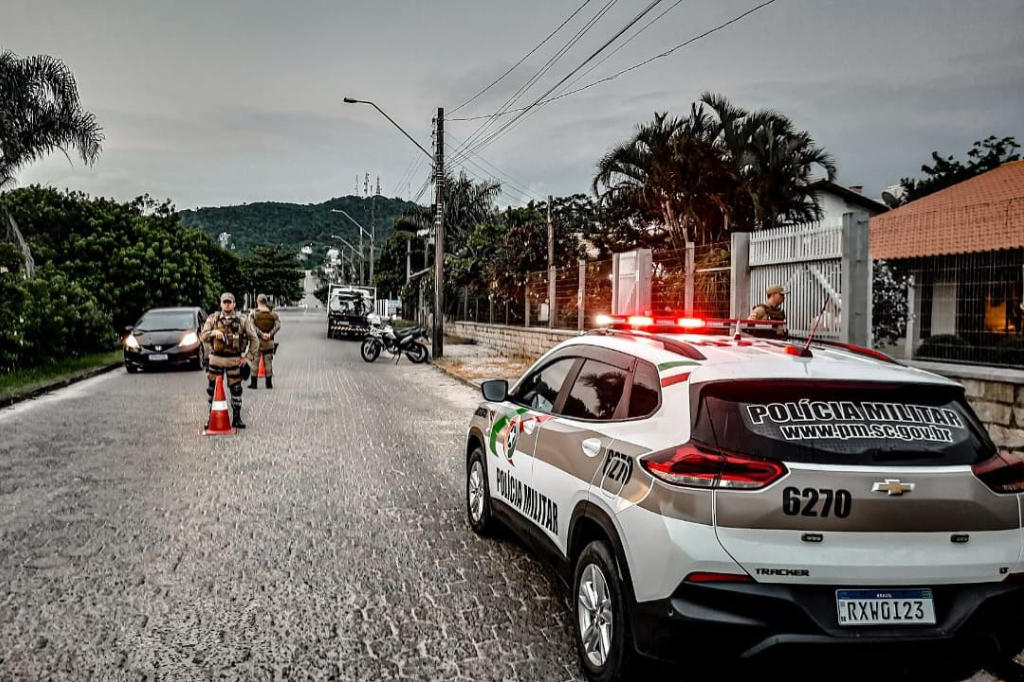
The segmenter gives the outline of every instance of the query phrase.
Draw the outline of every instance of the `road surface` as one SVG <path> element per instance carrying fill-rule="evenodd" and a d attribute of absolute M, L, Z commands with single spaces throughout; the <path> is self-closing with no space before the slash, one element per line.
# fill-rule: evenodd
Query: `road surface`
<path fill-rule="evenodd" d="M 236 680 L 319 679 L 569 680 L 581 678 L 572 645 L 567 594 L 551 573 L 512 539 L 481 540 L 470 532 L 464 520 L 462 447 L 465 428 L 478 396 L 429 366 L 360 361 L 356 343 L 326 340 L 326 317 L 316 310 L 283 313 L 274 390 L 245 391 L 247 430 L 232 438 L 199 436 L 206 409 L 204 375 L 196 371 L 129 375 L 119 370 L 0 414 L 0 680 Z"/>

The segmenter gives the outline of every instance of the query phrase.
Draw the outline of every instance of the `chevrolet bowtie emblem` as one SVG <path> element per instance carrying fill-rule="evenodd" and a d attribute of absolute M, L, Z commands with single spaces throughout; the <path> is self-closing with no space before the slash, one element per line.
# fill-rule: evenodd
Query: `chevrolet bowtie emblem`
<path fill-rule="evenodd" d="M 875 482 L 872 487 L 872 492 L 885 492 L 890 496 L 902 496 L 903 494 L 913 492 L 915 488 L 915 483 L 904 483 L 897 479 L 886 479 L 882 482 Z"/>

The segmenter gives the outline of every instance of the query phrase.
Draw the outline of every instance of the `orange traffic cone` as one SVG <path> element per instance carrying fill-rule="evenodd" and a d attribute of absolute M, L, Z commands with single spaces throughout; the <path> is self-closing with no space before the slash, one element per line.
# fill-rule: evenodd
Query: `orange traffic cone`
<path fill-rule="evenodd" d="M 259 364 L 257 378 L 266 378 L 263 354 L 261 351 L 259 359 Z"/>
<path fill-rule="evenodd" d="M 222 374 L 217 376 L 215 390 L 211 407 L 209 424 L 203 435 L 235 435 L 235 429 L 231 427 L 231 421 L 229 415 L 228 406 L 225 394 Z"/>

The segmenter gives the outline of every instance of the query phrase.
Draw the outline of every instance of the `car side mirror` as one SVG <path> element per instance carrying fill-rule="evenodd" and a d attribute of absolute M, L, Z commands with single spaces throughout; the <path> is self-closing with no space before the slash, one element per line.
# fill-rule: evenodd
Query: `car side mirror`
<path fill-rule="evenodd" d="M 508 381 L 503 379 L 495 379 L 482 382 L 481 389 L 483 396 L 488 402 L 502 402 L 506 400 L 508 395 Z"/>

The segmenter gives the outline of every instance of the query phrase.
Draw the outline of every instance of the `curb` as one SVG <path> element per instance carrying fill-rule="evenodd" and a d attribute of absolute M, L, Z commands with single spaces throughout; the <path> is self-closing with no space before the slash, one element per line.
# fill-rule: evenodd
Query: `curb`
<path fill-rule="evenodd" d="M 480 391 L 480 385 L 455 373 L 443 366 L 432 362 L 431 365 L 444 374 L 451 378 L 476 391 Z"/>
<path fill-rule="evenodd" d="M 31 390 L 24 393 L 6 398 L 0 399 L 0 409 L 10 407 L 18 403 L 35 398 L 85 380 L 114 370 L 124 366 L 123 360 L 118 362 L 92 369 L 72 376 Z"/>

